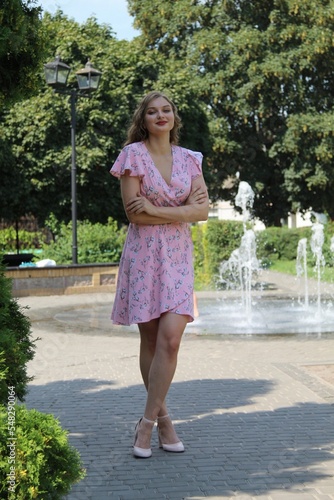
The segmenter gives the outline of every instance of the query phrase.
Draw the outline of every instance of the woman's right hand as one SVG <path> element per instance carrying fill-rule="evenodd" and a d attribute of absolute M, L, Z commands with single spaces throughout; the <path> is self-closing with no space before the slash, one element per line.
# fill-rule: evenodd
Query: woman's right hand
<path fill-rule="evenodd" d="M 202 186 L 193 187 L 185 203 L 185 205 L 198 204 L 204 203 L 205 202 L 207 198 L 207 194 L 206 190 L 204 190 Z"/>
<path fill-rule="evenodd" d="M 143 196 L 138 193 L 136 194 L 138 195 L 129 199 L 126 205 L 127 212 L 131 214 L 135 214 L 137 215 L 144 212 L 147 214 L 155 216 L 154 215 L 156 214 L 156 210 L 153 204 Z"/>

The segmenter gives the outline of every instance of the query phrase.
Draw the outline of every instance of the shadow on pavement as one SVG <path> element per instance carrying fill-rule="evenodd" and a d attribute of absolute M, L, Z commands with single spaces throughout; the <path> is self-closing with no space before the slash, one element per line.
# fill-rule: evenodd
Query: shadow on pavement
<path fill-rule="evenodd" d="M 79 379 L 30 386 L 26 405 L 47 413 L 51 413 L 60 419 L 62 426 L 69 430 L 70 441 L 80 452 L 87 474 L 85 479 L 73 487 L 69 500 L 101 500 L 109 498 L 130 499 L 190 499 L 196 497 L 270 494 L 271 490 L 300 491 L 304 488 L 312 488 L 312 483 L 331 477 L 330 469 L 326 475 L 326 462 L 333 459 L 334 421 L 333 406 L 329 404 L 303 403 L 294 406 L 264 411 L 252 411 L 253 398 L 262 398 L 274 389 L 274 384 L 268 380 L 226 379 L 220 380 L 206 379 L 172 383 L 168 399 L 170 410 L 176 423 L 178 434 L 185 444 L 187 450 L 182 454 L 169 454 L 159 449 L 155 432 L 152 441 L 153 458 L 145 460 L 132 458 L 132 448 L 135 422 L 141 416 L 145 395 L 142 385 L 123 387 L 106 380 Z"/>

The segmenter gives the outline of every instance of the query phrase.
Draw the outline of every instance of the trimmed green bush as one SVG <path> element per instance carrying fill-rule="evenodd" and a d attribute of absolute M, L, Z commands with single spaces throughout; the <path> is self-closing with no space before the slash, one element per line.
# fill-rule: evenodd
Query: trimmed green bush
<path fill-rule="evenodd" d="M 59 422 L 53 415 L 41 413 L 33 409 L 29 410 L 23 405 L 15 405 L 15 441 L 9 440 L 8 425 L 8 416 L 7 409 L 4 405 L 0 405 L 0 498 L 7 498 L 11 500 L 26 500 L 35 499 L 46 500 L 50 499 L 56 500 L 60 499 L 70 491 L 72 485 L 82 479 L 85 474 L 78 451 L 69 444 L 66 430 L 62 429 Z"/>
<path fill-rule="evenodd" d="M 275 227 L 270 227 L 258 233 L 257 234 L 257 255 L 260 260 L 264 258 L 270 260 L 295 260 L 296 258 L 298 243 L 300 239 L 305 238 L 309 239 L 311 236 L 311 228 L 309 227 L 297 229 L 290 229 L 286 227 L 279 228 Z"/>
<path fill-rule="evenodd" d="M 110 218 L 105 226 L 99 223 L 93 224 L 88 221 L 78 222 L 77 232 L 78 246 L 78 263 L 82 264 L 110 262 L 119 262 L 126 235 L 126 228 L 118 229 L 117 222 Z M 43 246 L 42 259 L 46 258 L 54 260 L 57 265 L 64 265 L 72 263 L 72 223 L 67 224 L 61 223 L 55 236 L 55 241 L 50 244 Z"/>
<path fill-rule="evenodd" d="M 34 357 L 35 342 L 37 339 L 33 340 L 31 334 L 31 328 L 29 320 L 23 313 L 23 309 L 18 304 L 16 300 L 11 297 L 11 282 L 4 274 L 4 268 L 0 266 L 0 353 L 3 352 L 4 359 L 2 365 L 6 369 L 5 378 L 0 381 L 0 403 L 4 404 L 7 400 L 7 386 L 15 386 L 17 398 L 23 402 L 26 391 L 26 386 L 32 378 L 28 376 L 26 367 L 27 363 Z"/>
<path fill-rule="evenodd" d="M 25 250 L 30 250 L 34 248 L 41 248 L 45 240 L 45 236 L 39 230 L 38 232 L 34 231 L 19 230 L 18 235 L 19 245 L 20 251 Z M 16 239 L 17 237 L 15 228 L 11 226 L 11 227 L 4 229 L 0 230 L 0 252 L 7 253 L 16 253 L 17 247 L 17 243 Z"/>
<path fill-rule="evenodd" d="M 260 261 L 270 266 L 271 263 L 278 260 L 287 261 L 295 261 L 297 256 L 298 241 L 303 238 L 307 238 L 307 252 L 308 262 L 311 267 L 315 264 L 315 259 L 312 253 L 310 244 L 312 236 L 312 227 L 307 227 L 294 229 L 290 229 L 286 227 L 281 228 L 271 227 L 262 231 L 257 234 L 257 254 Z M 332 267 L 334 263 L 333 258 L 333 254 L 330 249 L 331 241 L 334 231 L 334 223 L 329 223 L 324 226 L 324 243 L 322 248 L 322 252 L 327 266 Z"/>
<path fill-rule="evenodd" d="M 197 290 L 216 287 L 216 279 L 221 263 L 229 259 L 233 251 L 239 247 L 244 233 L 243 223 L 236 221 L 229 221 L 210 220 L 206 223 L 192 225 L 192 236 L 194 247 L 195 286 Z M 295 229 L 272 227 L 256 233 L 256 241 L 257 247 L 256 254 L 262 268 L 270 267 L 276 261 L 296 263 L 298 243 L 301 238 L 307 238 L 307 252 L 308 264 L 311 269 L 315 264 L 315 258 L 312 252 L 310 244 L 312 235 L 312 227 L 305 227 Z M 330 222 L 324 225 L 324 242 L 322 251 L 327 267 L 334 267 L 334 255 L 331 249 L 331 239 L 334 234 L 334 222 Z"/>
<path fill-rule="evenodd" d="M 191 226 L 191 229 L 193 244 L 194 272 L 195 276 L 195 288 L 198 290 L 210 286 L 211 278 L 208 266 L 207 254 L 206 250 L 207 246 L 206 234 L 207 224 L 195 224 Z"/>
<path fill-rule="evenodd" d="M 69 492 L 72 484 L 78 481 L 83 477 L 84 473 L 78 452 L 68 444 L 67 431 L 62 429 L 57 419 L 51 415 L 46 415 L 34 410 L 27 410 L 25 406 L 15 404 L 17 398 L 22 401 L 27 391 L 27 384 L 33 378 L 28 376 L 26 366 L 27 362 L 33 358 L 35 345 L 31 338 L 31 328 L 29 319 L 25 317 L 17 303 L 11 296 L 11 282 L 4 274 L 4 270 L 0 266 L 0 425 L 0 498 L 6 498 L 10 500 L 49 499 L 59 499 Z"/>
<path fill-rule="evenodd" d="M 219 267 L 222 261 L 228 260 L 233 250 L 237 249 L 240 245 L 242 236 L 244 235 L 243 222 L 234 221 L 210 220 L 207 224 L 207 249 L 210 275 L 214 275 L 219 271 Z"/>
<path fill-rule="evenodd" d="M 196 289 L 211 287 L 215 286 L 215 280 L 221 262 L 228 259 L 233 251 L 240 246 L 241 240 L 243 233 L 243 224 L 240 222 L 230 221 L 210 220 L 204 224 L 197 224 L 192 227 L 192 235 L 194 246 L 194 255 L 195 285 Z"/>

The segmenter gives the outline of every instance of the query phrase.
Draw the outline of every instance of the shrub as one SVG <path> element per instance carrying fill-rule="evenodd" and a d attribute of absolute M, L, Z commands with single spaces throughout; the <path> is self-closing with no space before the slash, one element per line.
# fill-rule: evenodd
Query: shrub
<path fill-rule="evenodd" d="M 28 383 L 32 378 L 27 375 L 26 363 L 34 357 L 35 341 L 32 340 L 31 333 L 31 328 L 29 319 L 24 316 L 22 309 L 15 300 L 11 296 L 11 281 L 5 277 L 3 267 L 0 267 L 0 353 L 3 352 L 4 359 L 2 364 L 6 370 L 5 378 L 0 381 L 0 403 L 5 403 L 7 399 L 7 386 L 15 386 L 17 396 L 22 402 L 26 393 L 26 387 Z"/>
<path fill-rule="evenodd" d="M 276 227 L 270 227 L 262 231 L 257 234 L 257 252 L 259 259 L 265 258 L 273 260 L 295 260 L 296 258 L 298 243 L 301 238 L 310 238 L 311 234 L 311 227 L 306 228 L 292 229 L 285 227 L 280 228 Z"/>
<path fill-rule="evenodd" d="M 231 221 L 209 220 L 207 223 L 192 227 L 192 234 L 194 245 L 194 252 L 195 264 L 194 262 L 196 288 L 200 288 L 201 285 L 214 285 L 216 275 L 219 271 L 219 267 L 222 261 L 228 260 L 233 250 L 239 247 L 241 242 L 241 238 L 243 234 L 243 225 L 241 222 Z"/>
<path fill-rule="evenodd" d="M 221 263 L 229 259 L 233 251 L 239 247 L 244 232 L 243 223 L 236 221 L 228 221 L 210 220 L 204 224 L 197 224 L 192 226 L 192 236 L 194 247 L 195 289 L 217 286 L 216 279 Z M 301 238 L 307 238 L 307 257 L 309 267 L 313 267 L 315 263 L 315 258 L 311 250 L 310 245 L 312 234 L 312 226 L 294 229 L 290 229 L 286 227 L 270 227 L 256 234 L 256 255 L 262 268 L 270 267 L 275 260 L 296 262 L 298 243 Z M 322 252 L 327 267 L 334 267 L 334 254 L 330 244 L 334 234 L 334 222 L 328 222 L 324 227 L 324 241 Z"/>
<path fill-rule="evenodd" d="M 34 248 L 40 248 L 45 240 L 45 236 L 40 232 L 35 231 L 19 230 L 18 233 L 18 240 L 20 251 L 25 250 L 30 250 Z M 13 252 L 16 253 L 17 249 L 17 237 L 16 230 L 13 226 L 0 230 L 0 252 L 7 253 Z"/>
<path fill-rule="evenodd" d="M 329 221 L 324 227 L 324 237 L 323 254 L 326 264 L 326 266 L 330 267 L 334 267 L 334 248 L 332 250 L 332 240 L 334 233 L 334 221 Z M 334 243 L 333 246 L 334 247 Z"/>
<path fill-rule="evenodd" d="M 257 234 L 257 253 L 258 257 L 261 261 L 270 263 L 277 260 L 295 261 L 297 256 L 298 241 L 303 238 L 307 238 L 307 252 L 308 262 L 311 267 L 315 264 L 315 258 L 311 250 L 310 245 L 312 234 L 312 228 L 308 227 L 293 229 L 285 228 L 270 227 L 262 231 Z M 333 266 L 333 254 L 330 249 L 331 245 L 331 240 L 334 230 L 334 223 L 329 223 L 324 226 L 324 243 L 322 248 L 322 252 L 326 261 L 326 265 Z"/>
<path fill-rule="evenodd" d="M 243 223 L 234 221 L 228 221 L 212 220 L 208 222 L 207 233 L 208 250 L 209 254 L 208 258 L 209 264 L 209 269 L 212 274 L 216 274 L 222 261 L 228 260 L 233 250 L 237 249 L 240 245 L 242 236 L 244 234 Z"/>
<path fill-rule="evenodd" d="M 118 229 L 117 222 L 110 217 L 106 226 L 99 223 L 93 224 L 88 221 L 78 222 L 77 234 L 78 242 L 78 263 L 85 264 L 92 263 L 119 262 L 126 235 L 126 229 Z M 54 260 L 57 265 L 72 264 L 72 224 L 60 223 L 58 232 L 55 236 L 55 241 L 48 245 L 44 245 L 43 250 L 43 258 L 48 258 Z"/>
<path fill-rule="evenodd" d="M 70 446 L 67 440 L 67 432 L 62 429 L 57 419 L 51 415 L 46 415 L 34 410 L 27 410 L 24 405 L 13 405 L 9 414 L 9 401 L 15 402 L 15 396 L 22 401 L 27 391 L 27 385 L 31 378 L 27 376 L 26 363 L 34 357 L 34 343 L 31 339 L 30 322 L 24 315 L 16 302 L 11 296 L 11 281 L 4 276 L 3 268 L 0 268 L 0 423 L 0 498 L 7 498 L 11 500 L 27 500 L 37 498 L 45 500 L 50 499 L 59 499 L 70 490 L 71 484 L 81 479 L 84 475 L 78 452 Z M 15 491 L 11 493 L 9 479 L 15 483 Z M 14 436 L 9 435 L 13 429 Z M 15 437 L 15 441 L 11 440 L 10 437 Z M 9 399 L 9 394 L 13 399 Z"/>
<path fill-rule="evenodd" d="M 191 226 L 192 238 L 194 247 L 193 248 L 194 267 L 195 281 L 195 288 L 198 289 L 204 288 L 210 286 L 211 278 L 208 266 L 207 253 L 206 248 L 207 250 L 206 232 L 207 224 L 195 224 Z"/>
<path fill-rule="evenodd" d="M 8 420 L 7 409 L 4 405 L 0 405 L 0 498 L 6 498 L 10 500 L 49 499 L 60 499 L 71 490 L 71 485 L 84 477 L 85 473 L 78 452 L 68 443 L 67 431 L 63 430 L 58 421 L 53 415 L 41 413 L 33 409 L 29 410 L 23 405 L 15 405 L 15 442 L 10 441 L 7 428 Z M 9 478 L 15 483 L 15 492 L 9 491 Z M 12 443 L 12 450 L 7 446 Z"/>

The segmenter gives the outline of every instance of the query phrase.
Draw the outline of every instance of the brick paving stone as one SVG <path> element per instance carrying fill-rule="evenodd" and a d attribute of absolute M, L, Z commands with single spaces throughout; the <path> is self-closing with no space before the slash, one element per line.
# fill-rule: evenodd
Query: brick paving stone
<path fill-rule="evenodd" d="M 139 339 L 136 333 L 118 333 L 113 326 L 99 328 L 98 310 L 113 298 L 98 294 L 81 297 L 35 297 L 19 299 L 22 305 L 29 305 L 34 336 L 40 336 L 35 357 L 28 365 L 28 374 L 34 376 L 26 401 L 27 406 L 55 415 L 69 432 L 69 442 L 78 449 L 87 472 L 86 478 L 72 488 L 66 500 L 147 499 L 196 500 L 202 499 L 267 500 L 334 500 L 333 455 L 334 431 L 334 385 L 317 376 L 304 366 L 326 366 L 334 364 L 334 334 L 315 336 L 217 336 L 197 337 L 186 334 L 181 345 L 177 370 L 168 398 L 168 404 L 180 437 L 185 442 L 186 450 L 184 454 L 169 454 L 158 448 L 156 432 L 152 440 L 153 457 L 147 460 L 134 460 L 131 450 L 135 423 L 141 415 L 145 401 L 145 392 L 140 377 L 138 362 Z M 80 321 L 80 308 L 97 309 L 89 331 Z M 75 322 L 69 322 L 62 313 L 76 307 Z M 282 286 L 286 291 L 289 286 L 287 277 Z"/>
<path fill-rule="evenodd" d="M 300 492 L 300 493 L 288 491 L 287 492 L 283 492 L 275 493 L 271 494 L 272 500 L 314 500 L 314 495 L 302 492 Z"/>
<path fill-rule="evenodd" d="M 321 494 L 326 495 L 328 495 L 334 498 L 334 489 L 331 480 L 331 484 L 326 484 L 324 485 L 322 484 L 318 486 L 315 486 L 316 491 Z M 334 480 L 334 476 L 332 476 L 332 480 Z"/>

